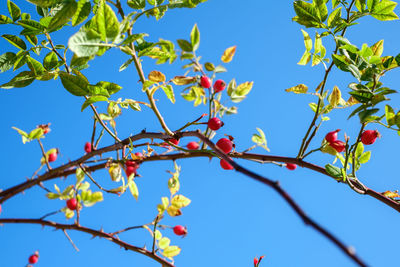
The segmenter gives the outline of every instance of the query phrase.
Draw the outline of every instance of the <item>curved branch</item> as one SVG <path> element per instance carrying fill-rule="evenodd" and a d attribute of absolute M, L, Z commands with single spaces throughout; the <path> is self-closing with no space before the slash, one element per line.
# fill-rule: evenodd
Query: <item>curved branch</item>
<path fill-rule="evenodd" d="M 157 255 L 152 253 L 152 252 L 140 247 L 135 246 L 125 242 L 105 232 L 81 226 L 74 224 L 62 224 L 51 221 L 44 220 L 38 219 L 28 219 L 12 218 L 10 219 L 0 219 L 0 223 L 7 224 L 39 224 L 39 225 L 52 227 L 56 229 L 67 230 L 74 230 L 90 234 L 94 236 L 106 239 L 122 247 L 126 250 L 133 251 L 144 255 L 153 259 L 158 262 L 164 266 L 174 267 L 174 265 L 162 258 Z"/>

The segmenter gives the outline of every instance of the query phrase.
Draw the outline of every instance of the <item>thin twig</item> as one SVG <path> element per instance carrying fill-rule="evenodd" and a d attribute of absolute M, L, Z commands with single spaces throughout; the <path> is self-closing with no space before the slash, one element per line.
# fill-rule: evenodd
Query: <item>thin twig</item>
<path fill-rule="evenodd" d="M 46 165 L 49 171 L 52 169 L 49 163 L 48 158 L 44 149 L 42 142 L 39 140 L 41 139 L 37 139 L 38 142 L 40 146 L 43 158 L 44 158 Z"/>
<path fill-rule="evenodd" d="M 75 245 L 73 241 L 70 237 L 65 229 L 63 229 L 63 231 L 65 235 L 72 245 L 77 252 L 79 252 L 79 250 L 77 246 Z"/>

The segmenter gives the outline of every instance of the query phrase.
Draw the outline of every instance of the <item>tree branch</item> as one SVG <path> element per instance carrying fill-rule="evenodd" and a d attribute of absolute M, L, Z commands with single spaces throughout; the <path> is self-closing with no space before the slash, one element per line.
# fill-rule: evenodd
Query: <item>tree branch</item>
<path fill-rule="evenodd" d="M 64 231 L 67 230 L 75 230 L 81 232 L 90 234 L 96 237 L 103 238 L 108 240 L 122 247 L 126 250 L 133 251 L 144 255 L 151 258 L 164 266 L 174 267 L 174 265 L 166 260 L 151 252 L 143 248 L 132 245 L 121 240 L 105 232 L 81 226 L 74 224 L 64 224 L 38 219 L 29 219 L 12 218 L 8 219 L 0 219 L 0 223 L 7 224 L 39 224 L 39 225 L 52 227 L 56 229 L 60 229 Z"/>

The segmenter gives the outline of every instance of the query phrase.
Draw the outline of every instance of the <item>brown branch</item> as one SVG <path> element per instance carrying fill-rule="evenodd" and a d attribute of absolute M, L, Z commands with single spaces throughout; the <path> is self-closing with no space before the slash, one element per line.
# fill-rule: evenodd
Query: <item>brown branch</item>
<path fill-rule="evenodd" d="M 0 219 L 0 223 L 7 224 L 18 224 L 16 223 L 25 224 L 39 224 L 39 225 L 52 227 L 56 229 L 60 229 L 64 231 L 67 230 L 75 230 L 81 232 L 87 233 L 97 237 L 106 239 L 122 247 L 126 250 L 133 251 L 144 255 L 151 258 L 164 266 L 174 267 L 174 265 L 166 260 L 151 252 L 143 248 L 132 245 L 121 240 L 115 237 L 110 234 L 106 233 L 101 230 L 100 231 L 93 229 L 81 226 L 74 224 L 66 224 L 56 223 L 56 222 L 37 219 L 25 219 L 11 218 L 9 219 Z"/>

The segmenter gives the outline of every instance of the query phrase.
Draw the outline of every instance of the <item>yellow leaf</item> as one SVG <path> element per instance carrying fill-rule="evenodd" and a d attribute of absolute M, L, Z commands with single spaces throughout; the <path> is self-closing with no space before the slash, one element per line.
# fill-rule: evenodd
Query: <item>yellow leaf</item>
<path fill-rule="evenodd" d="M 166 237 L 162 237 L 160 240 L 158 246 L 159 244 L 159 248 L 163 250 L 169 247 L 170 243 L 170 239 Z"/>
<path fill-rule="evenodd" d="M 167 212 L 170 216 L 174 217 L 176 216 L 180 216 L 182 213 L 180 209 L 174 206 L 170 206 L 167 208 Z"/>
<path fill-rule="evenodd" d="M 347 106 L 351 106 L 359 103 L 359 101 L 357 101 L 353 96 L 349 96 L 351 97 L 347 100 L 346 105 Z"/>
<path fill-rule="evenodd" d="M 380 57 L 382 55 L 383 51 L 383 46 L 384 40 L 380 40 L 371 47 L 374 56 L 378 56 Z"/>
<path fill-rule="evenodd" d="M 132 195 L 136 200 L 136 201 L 138 200 L 139 192 L 136 184 L 132 179 L 129 183 L 129 188 Z"/>
<path fill-rule="evenodd" d="M 166 248 L 162 253 L 164 256 L 169 258 L 172 257 L 176 256 L 180 253 L 181 249 L 177 246 L 170 246 Z"/>
<path fill-rule="evenodd" d="M 148 79 L 153 82 L 162 82 L 166 81 L 166 78 L 164 74 L 158 71 L 151 71 L 148 76 Z"/>
<path fill-rule="evenodd" d="M 329 101 L 331 106 L 334 107 L 335 107 L 339 104 L 341 97 L 341 92 L 340 90 L 336 85 L 333 89 L 333 91 L 329 97 Z"/>
<path fill-rule="evenodd" d="M 302 94 L 307 93 L 308 89 L 308 87 L 304 84 L 299 84 L 299 85 L 289 88 L 284 91 L 288 92 L 292 92 L 298 94 Z"/>
<path fill-rule="evenodd" d="M 197 78 L 193 77 L 179 76 L 175 76 L 172 81 L 175 85 L 185 85 L 193 83 L 197 80 L 195 79 Z"/>
<path fill-rule="evenodd" d="M 120 181 L 122 177 L 122 173 L 121 168 L 119 165 L 120 164 L 113 163 L 110 167 L 108 171 L 109 171 L 110 176 L 113 182 L 119 182 Z"/>
<path fill-rule="evenodd" d="M 387 191 L 383 192 L 383 194 L 385 197 L 392 198 L 399 198 L 400 196 L 400 195 L 399 195 L 397 190 L 393 191 Z"/>
<path fill-rule="evenodd" d="M 175 208 L 180 208 L 188 206 L 191 202 L 191 200 L 182 195 L 176 195 L 172 198 L 171 203 L 171 205 L 177 207 Z"/>
<path fill-rule="evenodd" d="M 228 63 L 232 61 L 233 57 L 235 54 L 236 50 L 236 46 L 232 46 L 232 47 L 227 48 L 224 52 L 221 58 L 221 59 L 224 63 Z"/>

